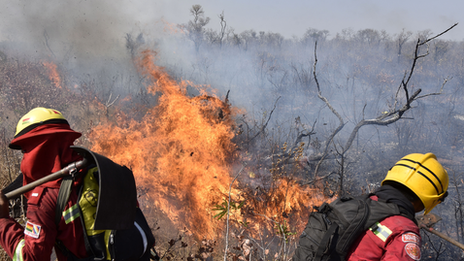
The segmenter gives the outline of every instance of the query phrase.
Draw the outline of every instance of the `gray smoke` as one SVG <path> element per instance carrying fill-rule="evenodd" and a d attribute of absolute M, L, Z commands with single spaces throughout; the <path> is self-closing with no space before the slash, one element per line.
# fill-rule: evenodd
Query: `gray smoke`
<path fill-rule="evenodd" d="M 119 59 L 125 57 L 125 34 L 134 31 L 141 31 L 144 26 L 155 28 L 156 21 L 160 19 L 163 9 L 162 4 L 154 4 L 147 1 L 79 1 L 66 0 L 62 1 L 1 1 L 0 16 L 0 42 L 4 45 L 12 44 L 8 48 L 15 51 L 17 55 L 23 55 L 29 58 L 47 59 L 53 59 L 59 62 L 77 63 L 81 66 L 92 64 L 95 57 L 111 57 L 110 59 Z"/>

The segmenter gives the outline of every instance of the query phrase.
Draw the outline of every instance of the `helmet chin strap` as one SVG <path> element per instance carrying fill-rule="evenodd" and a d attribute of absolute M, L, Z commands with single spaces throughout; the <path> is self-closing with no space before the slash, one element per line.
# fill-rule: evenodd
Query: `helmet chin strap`
<path fill-rule="evenodd" d="M 448 195 L 448 191 L 446 191 L 443 196 L 439 199 L 439 203 L 440 203 L 444 202 L 446 198 Z"/>
<path fill-rule="evenodd" d="M 417 200 L 413 202 L 411 202 L 414 208 L 414 210 L 417 214 L 417 212 L 422 212 L 420 211 L 424 210 L 424 206 L 421 200 L 419 200 L 421 199 Z"/>

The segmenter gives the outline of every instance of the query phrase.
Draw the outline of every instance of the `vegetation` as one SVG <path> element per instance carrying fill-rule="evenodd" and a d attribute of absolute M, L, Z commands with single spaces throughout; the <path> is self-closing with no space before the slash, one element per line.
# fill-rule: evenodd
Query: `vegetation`
<path fill-rule="evenodd" d="M 464 108 L 464 42 L 441 40 L 448 28 L 436 35 L 427 30 L 415 33 L 403 30 L 394 35 L 370 29 L 356 31 L 348 30 L 332 35 L 328 31 L 309 28 L 303 36 L 286 39 L 278 33 L 249 30 L 239 33 L 227 24 L 224 14 L 220 14 L 219 32 L 207 27 L 210 21 L 199 4 L 191 8 L 192 20 L 178 27 L 185 33 L 176 35 L 177 53 L 168 52 L 161 39 L 151 39 L 141 33 L 136 37 L 127 32 L 125 47 L 130 64 L 123 63 L 115 71 L 82 75 L 67 68 L 65 62 L 44 60 L 37 61 L 9 54 L 9 43 L 3 43 L 0 55 L 0 165 L 0 182 L 4 186 L 13 180 L 19 171 L 21 155 L 7 148 L 18 119 L 30 109 L 39 106 L 56 108 L 66 116 L 74 129 L 83 133 L 78 145 L 91 147 L 95 141 L 91 135 L 97 126 L 111 126 L 123 129 L 148 117 L 151 108 L 156 107 L 164 93 L 149 91 L 149 83 L 161 84 L 162 78 L 152 79 L 140 70 L 139 59 L 147 49 L 157 51 L 155 64 L 162 67 L 176 81 L 188 80 L 186 94 L 195 102 L 204 104 L 215 102 L 195 87 L 200 86 L 223 101 L 220 111 L 204 112 L 215 116 L 211 124 L 223 121 L 227 114 L 233 117 L 234 151 L 228 160 L 231 166 L 230 183 L 222 185 L 242 191 L 239 197 L 224 193 L 211 204 L 210 219 L 219 227 L 216 234 L 201 237 L 192 233 L 192 227 L 179 227 L 160 210 L 149 206 L 144 210 L 155 233 L 159 253 L 165 260 L 207 260 L 223 258 L 229 260 L 288 260 L 292 254 L 312 205 L 339 195 L 367 193 L 376 189 L 388 170 L 400 157 L 413 152 L 433 152 L 448 170 L 451 178 L 448 199 L 434 210 L 444 219 L 435 228 L 464 243 L 462 188 L 463 184 Z M 423 260 L 462 259 L 462 250 L 430 234 L 423 232 Z M 140 198 L 153 189 L 145 183 L 139 187 Z M 274 209 L 273 215 L 267 214 L 266 209 Z"/>

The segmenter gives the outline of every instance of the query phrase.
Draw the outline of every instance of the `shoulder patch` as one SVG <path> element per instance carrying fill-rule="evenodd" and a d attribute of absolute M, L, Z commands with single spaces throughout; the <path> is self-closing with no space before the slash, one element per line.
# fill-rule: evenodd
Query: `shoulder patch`
<path fill-rule="evenodd" d="M 402 234 L 402 241 L 405 243 L 413 243 L 420 244 L 420 237 L 416 234 L 411 232 L 407 232 L 407 233 Z"/>
<path fill-rule="evenodd" d="M 24 232 L 24 234 L 37 239 L 38 238 L 39 238 L 41 230 L 41 226 L 39 225 L 34 224 L 28 221 L 26 224 Z"/>
<path fill-rule="evenodd" d="M 421 256 L 421 253 L 419 245 L 415 243 L 407 243 L 405 246 L 405 250 L 409 257 L 410 257 L 414 260 L 420 260 Z"/>

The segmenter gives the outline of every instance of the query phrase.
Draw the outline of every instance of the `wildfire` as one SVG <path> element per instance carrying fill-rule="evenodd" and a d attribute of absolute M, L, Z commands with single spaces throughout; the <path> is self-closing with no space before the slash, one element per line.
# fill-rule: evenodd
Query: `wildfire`
<path fill-rule="evenodd" d="M 147 88 L 152 94 L 161 93 L 158 105 L 147 113 L 141 122 L 131 121 L 127 128 L 100 126 L 94 130 L 91 140 L 95 141 L 92 149 L 105 155 L 117 162 L 129 166 L 136 175 L 138 185 L 149 189 L 147 205 L 153 204 L 164 212 L 174 223 L 184 225 L 201 235 L 214 235 L 214 225 L 211 221 L 211 208 L 223 198 L 228 192 L 230 181 L 230 166 L 229 161 L 236 146 L 231 141 L 233 137 L 231 113 L 226 104 L 216 97 L 208 96 L 204 93 L 194 98 L 188 96 L 186 89 L 189 82 L 176 83 L 161 67 L 155 66 L 153 53 L 145 52 L 140 62 L 142 72 L 153 80 L 152 85 Z"/>
<path fill-rule="evenodd" d="M 262 230 L 270 230 L 275 229 L 278 234 L 283 225 L 288 229 L 297 234 L 301 233 L 305 226 L 312 206 L 320 206 L 323 202 L 330 201 L 316 190 L 307 186 L 303 186 L 299 184 L 294 180 L 289 178 L 278 178 L 273 183 L 272 187 L 264 192 L 255 192 L 255 197 L 250 197 L 245 208 L 252 210 L 253 214 L 247 218 L 248 222 L 252 223 L 252 234 L 256 235 L 263 232 Z"/>
<path fill-rule="evenodd" d="M 301 186 L 291 179 L 285 178 L 276 179 L 273 186 L 265 192 L 241 188 L 236 181 L 230 190 L 233 163 L 236 147 L 232 141 L 234 134 L 234 116 L 238 110 L 216 96 L 207 94 L 205 90 L 186 81 L 177 82 L 165 72 L 164 68 L 155 65 L 155 52 L 145 51 L 138 62 L 140 73 L 151 81 L 147 89 L 150 93 L 159 95 L 157 106 L 149 110 L 140 122 L 132 120 L 116 126 L 101 125 L 95 128 L 89 137 L 93 144 L 92 150 L 108 157 L 120 164 L 128 166 L 134 172 L 138 186 L 149 190 L 139 200 L 144 207 L 160 209 L 178 229 L 185 228 L 198 237 L 205 237 L 215 238 L 224 227 L 223 219 L 217 220 L 225 214 L 224 210 L 230 205 L 230 219 L 235 224 L 250 224 L 255 231 L 265 228 L 269 230 L 275 229 L 277 223 L 281 228 L 286 219 L 291 219 L 289 223 L 301 232 L 307 220 L 309 206 L 323 200 L 313 190 Z M 196 87 L 201 94 L 193 98 L 187 94 L 187 86 Z"/>
<path fill-rule="evenodd" d="M 61 78 L 57 70 L 57 66 L 55 63 L 51 62 L 44 62 L 43 64 L 48 70 L 49 74 L 49 78 L 52 83 L 58 88 L 61 89 Z"/>
<path fill-rule="evenodd" d="M 170 23 L 164 19 L 161 19 L 162 24 L 164 25 L 163 27 L 163 31 L 167 33 L 175 34 L 181 32 L 183 32 L 178 28 L 179 27 L 175 24 Z"/>

